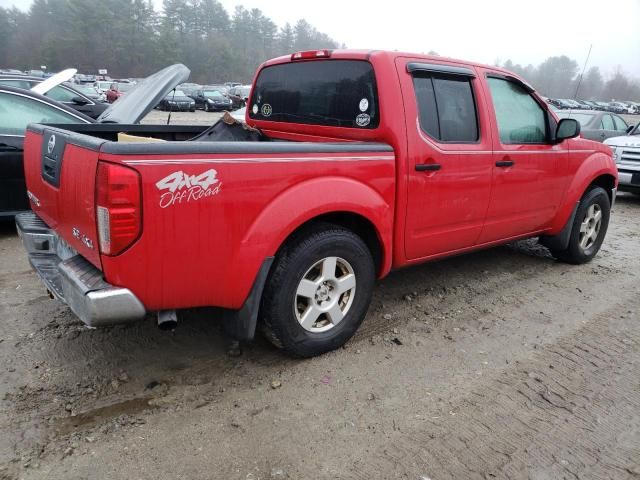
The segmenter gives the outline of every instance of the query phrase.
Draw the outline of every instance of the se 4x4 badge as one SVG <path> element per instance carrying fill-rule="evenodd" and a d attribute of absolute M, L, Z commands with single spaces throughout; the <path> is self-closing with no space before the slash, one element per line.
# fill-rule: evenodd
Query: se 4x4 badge
<path fill-rule="evenodd" d="M 214 169 L 210 169 L 199 175 L 190 175 L 180 171 L 175 172 L 167 176 L 156 183 L 156 187 L 162 192 L 159 203 L 160 208 L 166 208 L 177 204 L 186 203 L 199 200 L 217 195 L 221 191 L 222 184 L 217 177 L 217 171 Z"/>

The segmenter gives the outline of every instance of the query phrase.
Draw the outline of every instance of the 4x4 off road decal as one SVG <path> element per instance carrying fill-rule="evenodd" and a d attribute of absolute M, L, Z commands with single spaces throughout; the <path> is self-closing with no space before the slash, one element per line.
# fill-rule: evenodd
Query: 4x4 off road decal
<path fill-rule="evenodd" d="M 161 208 L 166 208 L 177 204 L 186 203 L 199 200 L 217 195 L 221 191 L 222 184 L 217 177 L 217 171 L 214 169 L 210 169 L 199 175 L 188 175 L 182 171 L 178 171 L 167 176 L 156 183 L 157 188 L 165 193 L 161 193 L 159 204 Z"/>

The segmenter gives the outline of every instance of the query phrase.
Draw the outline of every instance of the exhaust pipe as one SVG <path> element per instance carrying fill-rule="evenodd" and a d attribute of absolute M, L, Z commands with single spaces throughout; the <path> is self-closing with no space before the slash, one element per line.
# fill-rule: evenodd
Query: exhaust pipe
<path fill-rule="evenodd" d="M 177 316 L 176 310 L 164 310 L 157 312 L 157 322 L 159 330 L 168 331 L 172 331 L 176 329 L 178 321 Z"/>

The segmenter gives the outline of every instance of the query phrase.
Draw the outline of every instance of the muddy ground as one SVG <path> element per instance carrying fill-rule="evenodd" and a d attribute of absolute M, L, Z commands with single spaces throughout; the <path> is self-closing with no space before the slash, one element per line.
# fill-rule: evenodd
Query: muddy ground
<path fill-rule="evenodd" d="M 532 240 L 395 272 L 377 285 L 372 308 L 356 337 L 344 349 L 310 360 L 290 359 L 259 338 L 238 358 L 227 357 L 216 318 L 184 318 L 175 333 L 160 332 L 152 321 L 91 331 L 85 327 L 65 307 L 50 299 L 29 266 L 12 225 L 0 225 L 0 446 L 0 479 L 346 479 L 483 479 L 487 478 L 560 479 L 640 479 L 640 197 L 619 196 L 605 246 L 595 261 L 579 267 L 555 262 L 545 249 Z"/>

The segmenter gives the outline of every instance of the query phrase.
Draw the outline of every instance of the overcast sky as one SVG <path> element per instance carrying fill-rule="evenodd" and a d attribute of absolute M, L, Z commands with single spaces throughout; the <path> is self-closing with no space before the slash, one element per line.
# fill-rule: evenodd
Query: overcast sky
<path fill-rule="evenodd" d="M 351 48 L 400 50 L 420 53 L 434 50 L 442 55 L 492 64 L 497 59 L 503 61 L 510 59 L 516 63 L 537 65 L 549 56 L 565 54 L 578 61 L 581 69 L 591 43 L 593 47 L 588 67 L 598 65 L 607 76 L 619 65 L 627 73 L 640 78 L 640 0 L 536 0 L 528 2 L 513 0 L 443 0 L 435 2 L 400 0 L 328 0 L 316 1 L 286 0 L 220 0 L 230 13 L 238 3 L 248 8 L 259 8 L 279 25 L 304 18 L 319 30 Z M 27 10 L 32 0 L 0 0 L 0 6 L 16 6 Z M 163 0 L 153 0 L 159 10 Z"/>

